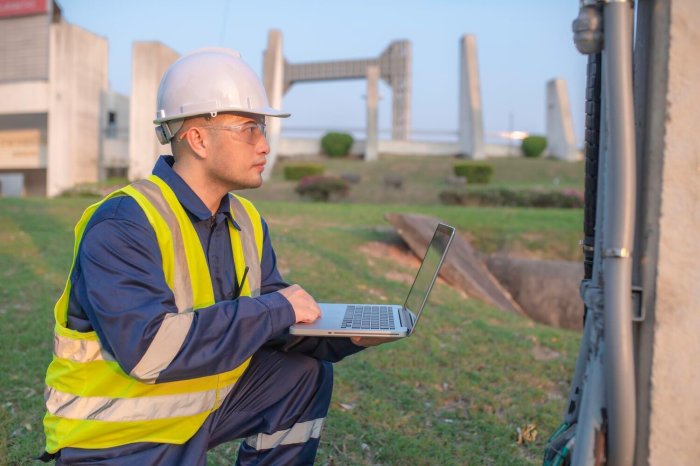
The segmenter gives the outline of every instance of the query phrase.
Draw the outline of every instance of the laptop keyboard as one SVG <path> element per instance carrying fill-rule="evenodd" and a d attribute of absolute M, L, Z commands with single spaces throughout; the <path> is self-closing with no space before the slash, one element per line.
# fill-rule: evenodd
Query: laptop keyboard
<path fill-rule="evenodd" d="M 347 305 L 346 312 L 340 328 L 364 329 L 391 330 L 395 329 L 394 317 L 390 306 L 372 305 Z"/>

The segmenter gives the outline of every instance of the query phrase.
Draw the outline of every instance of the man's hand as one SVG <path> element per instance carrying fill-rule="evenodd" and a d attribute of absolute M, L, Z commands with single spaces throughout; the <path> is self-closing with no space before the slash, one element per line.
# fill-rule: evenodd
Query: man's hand
<path fill-rule="evenodd" d="M 320 309 L 313 297 L 312 297 L 302 288 L 298 285 L 293 285 L 278 291 L 281 294 L 289 301 L 293 308 L 296 318 L 295 323 L 310 323 L 318 319 L 321 315 Z"/>
<path fill-rule="evenodd" d="M 365 347 L 376 346 L 381 344 L 390 342 L 395 341 L 400 338 L 388 337 L 364 337 L 354 336 L 356 337 L 351 337 L 351 341 L 356 345 Z"/>

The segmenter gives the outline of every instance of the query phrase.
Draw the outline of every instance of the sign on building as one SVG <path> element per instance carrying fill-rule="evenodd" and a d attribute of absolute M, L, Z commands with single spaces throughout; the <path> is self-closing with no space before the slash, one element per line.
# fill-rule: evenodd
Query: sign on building
<path fill-rule="evenodd" d="M 48 9 L 48 0 L 0 0 L 0 18 L 4 18 L 47 13 Z"/>
<path fill-rule="evenodd" d="M 39 129 L 22 129 L 20 130 L 0 130 L 0 169 L 15 168 L 40 168 L 41 134 Z"/>

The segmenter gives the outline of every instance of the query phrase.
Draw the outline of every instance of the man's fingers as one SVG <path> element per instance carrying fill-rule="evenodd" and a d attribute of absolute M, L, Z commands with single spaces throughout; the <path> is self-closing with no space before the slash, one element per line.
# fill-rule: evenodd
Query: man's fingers
<path fill-rule="evenodd" d="M 306 306 L 298 310 L 300 311 L 297 316 L 298 318 L 298 322 L 307 323 L 313 322 L 318 319 L 321 315 L 320 309 L 315 301 L 311 300 L 311 302 Z M 297 311 L 295 308 L 295 312 Z"/>
<path fill-rule="evenodd" d="M 291 303 L 295 316 L 296 323 L 309 323 L 313 322 L 319 318 L 321 314 L 320 308 L 312 296 L 308 294 L 305 290 L 298 285 L 294 285 L 278 291 Z"/>

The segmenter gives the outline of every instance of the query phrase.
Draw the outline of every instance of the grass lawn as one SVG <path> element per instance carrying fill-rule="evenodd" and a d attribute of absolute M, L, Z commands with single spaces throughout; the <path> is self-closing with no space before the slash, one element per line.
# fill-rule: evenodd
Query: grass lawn
<path fill-rule="evenodd" d="M 362 352 L 337 364 L 334 396 L 317 461 L 318 465 L 452 465 L 475 464 L 514 465 L 539 463 L 545 439 L 560 422 L 579 343 L 579 334 L 535 324 L 521 317 L 509 315 L 468 298 L 443 283 L 438 283 L 415 337 Z M 398 204 L 319 204 L 265 200 L 261 189 L 256 203 L 270 225 L 280 267 L 288 281 L 300 283 L 319 300 L 356 300 L 358 292 L 378 301 L 401 302 L 407 287 L 398 277 L 416 272 L 391 258 L 367 255 L 367 245 L 399 242 L 383 215 L 387 212 L 418 212 L 433 215 L 454 225 L 485 252 L 508 251 L 542 257 L 578 260 L 576 243 L 580 235 L 583 213 L 579 210 L 492 209 Z M 53 317 L 52 310 L 65 282 L 72 254 L 72 227 L 90 199 L 23 200 L 0 199 L 0 272 L 3 284 L 0 290 L 0 370 L 4 376 L 0 379 L 0 464 L 29 464 L 42 448 L 43 380 L 51 354 Z M 209 454 L 210 464 L 231 464 L 236 445 L 222 445 Z M 535 441 L 518 445 L 516 430 L 534 424 L 538 433 Z M 273 180 L 272 188 L 289 183 Z M 425 185 L 439 185 L 434 176 Z M 406 179 L 420 179 L 417 172 Z M 436 160 L 448 169 L 444 159 Z"/>

